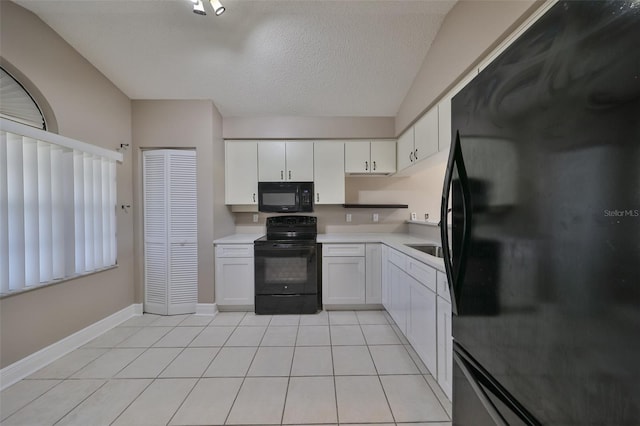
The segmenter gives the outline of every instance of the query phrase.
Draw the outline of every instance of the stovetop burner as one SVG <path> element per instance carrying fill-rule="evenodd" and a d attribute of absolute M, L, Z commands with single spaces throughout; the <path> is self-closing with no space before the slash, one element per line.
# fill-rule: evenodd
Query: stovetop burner
<path fill-rule="evenodd" d="M 298 241 L 302 240 L 309 241 L 315 241 L 317 236 L 317 218 L 314 216 L 276 216 L 267 218 L 266 224 L 267 234 L 256 240 L 256 242 L 267 241 L 289 241 L 293 240 Z"/>

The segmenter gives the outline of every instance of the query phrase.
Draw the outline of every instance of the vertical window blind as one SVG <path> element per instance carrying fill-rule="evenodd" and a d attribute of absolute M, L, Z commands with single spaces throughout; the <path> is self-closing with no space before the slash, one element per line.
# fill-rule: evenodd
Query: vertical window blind
<path fill-rule="evenodd" d="M 4 119 L 0 119 L 0 294 L 6 294 L 99 270 L 116 264 L 116 161 L 122 161 L 122 154 Z"/>

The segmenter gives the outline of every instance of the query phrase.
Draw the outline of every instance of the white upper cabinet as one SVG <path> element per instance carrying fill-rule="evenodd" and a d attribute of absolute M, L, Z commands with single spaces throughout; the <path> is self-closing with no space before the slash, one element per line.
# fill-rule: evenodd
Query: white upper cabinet
<path fill-rule="evenodd" d="M 398 140 L 398 170 L 401 171 L 418 162 L 438 152 L 438 106 L 435 106 L 421 117 L 414 125 L 402 134 Z"/>
<path fill-rule="evenodd" d="M 414 129 L 414 150 L 413 161 L 414 163 L 422 160 L 438 152 L 438 107 L 436 106 L 423 115 L 415 124 Z"/>
<path fill-rule="evenodd" d="M 396 152 L 396 142 L 392 140 L 386 140 L 382 141 L 351 141 L 345 142 L 345 173 L 350 174 L 393 174 L 396 170 L 396 162 L 395 158 Z"/>
<path fill-rule="evenodd" d="M 413 126 L 408 129 L 398 138 L 397 149 L 398 167 L 397 165 L 398 171 L 403 170 L 413 164 L 414 136 L 414 128 Z"/>
<path fill-rule="evenodd" d="M 258 172 L 257 141 L 225 141 L 225 204 L 230 205 L 257 205 L 258 178 Z"/>
<path fill-rule="evenodd" d="M 441 100 L 441 101 L 438 105 L 438 122 L 437 151 L 448 151 L 452 141 L 451 128 L 451 101 L 452 97 L 447 96 Z"/>
<path fill-rule="evenodd" d="M 314 178 L 314 143 L 307 141 L 299 141 L 297 142 L 286 142 L 286 165 L 287 173 L 286 180 L 293 181 L 302 181 L 311 182 Z"/>
<path fill-rule="evenodd" d="M 285 181 L 286 161 L 286 142 L 282 141 L 274 142 L 258 142 L 258 173 L 259 181 Z"/>
<path fill-rule="evenodd" d="M 316 142 L 313 144 L 314 172 L 314 185 L 315 194 L 314 204 L 344 204 L 345 199 L 344 148 L 344 142 Z"/>
<path fill-rule="evenodd" d="M 304 141 L 274 141 L 272 142 L 262 141 L 258 143 L 258 177 L 260 182 L 301 181 L 313 181 L 313 143 Z"/>
<path fill-rule="evenodd" d="M 370 143 L 371 159 L 370 173 L 389 174 L 396 173 L 396 142 L 391 140 L 387 141 L 373 141 Z"/>
<path fill-rule="evenodd" d="M 453 138 L 456 134 L 452 134 L 451 123 L 451 104 L 452 98 L 478 74 L 477 68 L 463 78 L 458 84 L 441 99 L 438 105 L 438 152 L 447 151 L 448 153 Z"/>
<path fill-rule="evenodd" d="M 366 141 L 349 141 L 345 143 L 345 173 L 369 173 L 370 153 L 370 142 Z"/>

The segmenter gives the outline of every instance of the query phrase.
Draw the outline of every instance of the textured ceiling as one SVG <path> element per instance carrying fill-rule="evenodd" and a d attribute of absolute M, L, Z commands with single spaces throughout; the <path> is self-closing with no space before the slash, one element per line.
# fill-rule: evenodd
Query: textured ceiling
<path fill-rule="evenodd" d="M 34 12 L 132 99 L 212 99 L 223 116 L 395 116 L 415 77 L 446 13 L 451 9 L 456 0 L 296 0 L 222 0 L 227 10 L 222 16 L 215 17 L 206 1 L 207 17 L 192 13 L 191 1 L 181 0 L 14 0 L 19 4 Z"/>

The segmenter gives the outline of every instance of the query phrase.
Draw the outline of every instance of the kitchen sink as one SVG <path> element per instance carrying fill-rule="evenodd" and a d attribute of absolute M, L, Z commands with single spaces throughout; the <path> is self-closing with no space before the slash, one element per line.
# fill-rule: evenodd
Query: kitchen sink
<path fill-rule="evenodd" d="M 443 252 L 442 247 L 435 245 L 413 245 L 407 244 L 408 247 L 412 248 L 432 256 L 439 258 L 443 258 Z"/>

